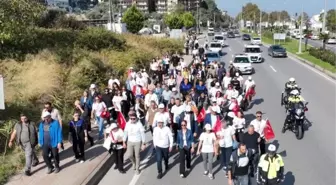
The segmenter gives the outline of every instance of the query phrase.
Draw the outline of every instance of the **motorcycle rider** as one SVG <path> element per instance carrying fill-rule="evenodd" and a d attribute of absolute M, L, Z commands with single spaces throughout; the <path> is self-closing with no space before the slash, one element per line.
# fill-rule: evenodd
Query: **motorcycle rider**
<path fill-rule="evenodd" d="M 231 83 L 234 89 L 236 89 L 239 93 L 241 89 L 241 84 L 239 79 L 236 77 L 234 77 L 231 81 Z"/>
<path fill-rule="evenodd" d="M 303 103 L 305 101 L 302 96 L 301 96 L 299 91 L 295 89 L 296 90 L 293 90 L 291 91 L 288 99 L 288 103 L 290 104 Z"/>
<path fill-rule="evenodd" d="M 236 72 L 235 77 L 236 75 L 237 80 L 239 80 L 241 86 L 243 84 L 243 80 L 244 80 L 240 73 Z"/>

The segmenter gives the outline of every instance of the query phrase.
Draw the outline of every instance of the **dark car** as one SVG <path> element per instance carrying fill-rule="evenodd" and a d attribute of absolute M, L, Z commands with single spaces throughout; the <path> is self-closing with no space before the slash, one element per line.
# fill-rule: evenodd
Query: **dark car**
<path fill-rule="evenodd" d="M 279 45 L 273 45 L 269 47 L 268 51 L 268 55 L 272 56 L 273 57 L 287 57 L 287 54 L 286 49 Z"/>
<path fill-rule="evenodd" d="M 243 34 L 242 39 L 243 40 L 249 40 L 247 41 L 251 40 L 251 36 L 248 34 Z"/>
<path fill-rule="evenodd" d="M 227 33 L 227 38 L 235 38 L 235 36 L 234 32 L 231 31 Z"/>

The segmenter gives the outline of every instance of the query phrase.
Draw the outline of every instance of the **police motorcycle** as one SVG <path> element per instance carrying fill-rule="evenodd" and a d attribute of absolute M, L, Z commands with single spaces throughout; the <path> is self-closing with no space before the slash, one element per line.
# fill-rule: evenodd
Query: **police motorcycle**
<path fill-rule="evenodd" d="M 304 136 L 304 126 L 306 119 L 305 112 L 309 111 L 308 110 L 307 106 L 308 104 L 308 102 L 304 103 L 305 102 L 300 102 L 296 103 L 289 103 L 288 107 L 286 110 L 287 113 L 283 128 L 282 129 L 282 133 L 285 133 L 287 129 L 288 130 L 291 130 L 295 135 L 298 140 L 301 140 Z"/>
<path fill-rule="evenodd" d="M 296 83 L 293 87 L 285 88 L 286 89 L 282 92 L 281 97 L 281 106 L 285 106 L 286 110 L 288 106 L 288 99 L 290 95 L 290 91 L 291 92 L 294 90 L 298 90 L 301 95 L 301 90 L 302 90 Z"/>

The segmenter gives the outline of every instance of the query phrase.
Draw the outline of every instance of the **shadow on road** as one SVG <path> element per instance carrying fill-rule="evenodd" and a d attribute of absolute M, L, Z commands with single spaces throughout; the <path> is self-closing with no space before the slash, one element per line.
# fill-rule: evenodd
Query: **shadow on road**
<path fill-rule="evenodd" d="M 291 171 L 290 171 L 286 173 L 285 176 L 285 181 L 281 184 L 284 185 L 294 185 L 295 183 L 295 177 Z"/>

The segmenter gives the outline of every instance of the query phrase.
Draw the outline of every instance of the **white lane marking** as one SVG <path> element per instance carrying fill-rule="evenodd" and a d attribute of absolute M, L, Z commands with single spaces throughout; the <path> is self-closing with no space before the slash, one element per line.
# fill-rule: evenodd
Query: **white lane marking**
<path fill-rule="evenodd" d="M 290 58 L 297 63 L 301 65 L 314 72 L 320 76 L 336 85 L 336 81 L 334 80 L 330 77 L 322 72 L 321 72 L 313 67 L 312 67 L 305 63 L 291 56 L 288 57 Z"/>
<path fill-rule="evenodd" d="M 153 144 L 147 152 L 145 156 L 146 158 L 144 160 L 140 162 L 140 167 L 145 164 L 150 160 L 150 157 L 149 157 L 153 151 Z M 130 183 L 128 184 L 131 185 L 136 185 L 136 184 L 140 177 L 143 171 L 141 170 L 140 174 L 138 175 L 134 174 L 134 175 Z"/>
<path fill-rule="evenodd" d="M 232 55 L 232 58 L 234 58 L 234 55 Z"/>
<path fill-rule="evenodd" d="M 230 51 L 232 51 L 230 47 L 229 50 Z"/>
<path fill-rule="evenodd" d="M 270 68 L 275 72 L 277 72 L 274 67 L 270 65 Z"/>

